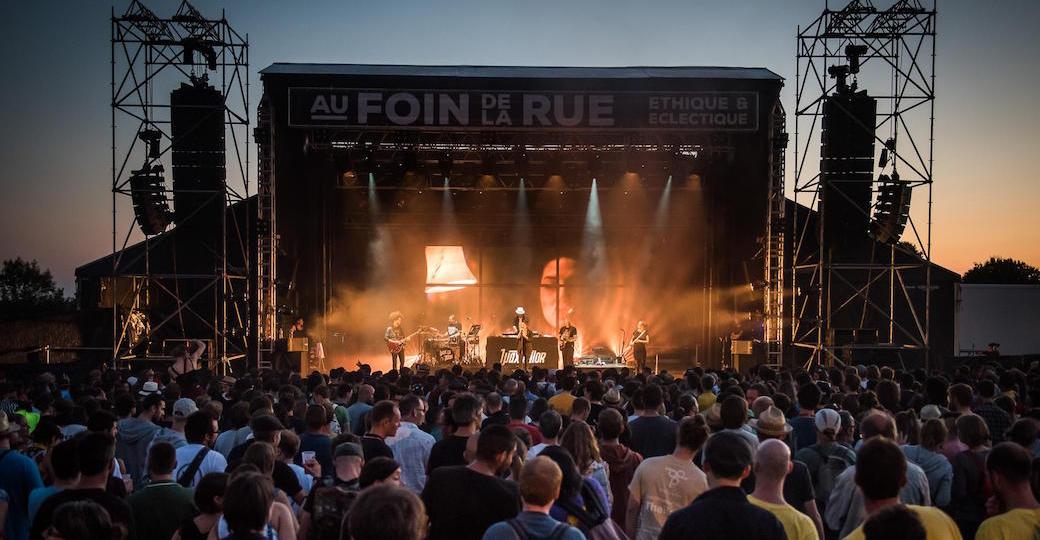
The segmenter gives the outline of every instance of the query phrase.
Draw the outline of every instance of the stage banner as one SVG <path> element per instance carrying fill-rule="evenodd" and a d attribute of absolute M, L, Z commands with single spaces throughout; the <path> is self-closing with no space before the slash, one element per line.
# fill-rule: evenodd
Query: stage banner
<path fill-rule="evenodd" d="M 582 92 L 568 91 L 546 92 L 524 91 L 416 90 L 356 89 L 295 87 L 289 89 L 289 126 L 296 127 L 362 128 L 426 130 L 479 130 L 518 131 L 551 129 L 560 130 L 631 131 L 758 131 L 759 95 L 750 91 L 662 92 Z"/>

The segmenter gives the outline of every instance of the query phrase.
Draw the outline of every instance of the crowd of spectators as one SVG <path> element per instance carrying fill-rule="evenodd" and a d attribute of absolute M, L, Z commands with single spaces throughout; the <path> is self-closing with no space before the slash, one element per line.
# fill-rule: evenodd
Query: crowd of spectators
<path fill-rule="evenodd" d="M 0 381 L 0 520 L 3 539 L 193 540 L 198 539 L 362 540 L 695 539 L 1040 539 L 1040 461 L 1040 365 L 1018 366 L 982 363 L 942 372 L 856 366 L 777 371 L 761 365 L 745 373 L 691 368 L 681 375 L 624 370 L 505 370 L 499 365 L 473 372 L 456 367 L 431 373 L 427 366 L 380 373 L 366 366 L 306 376 L 265 371 L 218 377 L 202 370 L 171 377 L 151 370 L 95 370 L 71 380 L 57 371 Z"/>

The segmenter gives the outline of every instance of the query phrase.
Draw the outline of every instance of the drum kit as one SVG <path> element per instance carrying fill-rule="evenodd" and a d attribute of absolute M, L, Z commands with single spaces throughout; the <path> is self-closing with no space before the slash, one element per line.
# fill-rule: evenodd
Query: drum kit
<path fill-rule="evenodd" d="M 421 334 L 423 345 L 422 349 L 421 362 L 433 365 L 453 365 L 457 363 L 464 365 L 483 365 L 483 359 L 481 355 L 479 333 L 482 325 L 476 324 L 471 326 L 468 332 L 464 335 L 460 332 L 442 334 L 434 328 Z"/>

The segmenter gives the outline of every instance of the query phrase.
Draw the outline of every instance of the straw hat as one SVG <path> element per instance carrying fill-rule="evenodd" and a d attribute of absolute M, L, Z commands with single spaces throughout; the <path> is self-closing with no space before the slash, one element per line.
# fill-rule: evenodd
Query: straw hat
<path fill-rule="evenodd" d="M 771 406 L 761 413 L 758 418 L 750 421 L 750 425 L 758 432 L 764 435 L 777 437 L 785 435 L 791 431 L 792 427 L 786 422 L 786 418 L 783 412 L 775 406 Z"/>

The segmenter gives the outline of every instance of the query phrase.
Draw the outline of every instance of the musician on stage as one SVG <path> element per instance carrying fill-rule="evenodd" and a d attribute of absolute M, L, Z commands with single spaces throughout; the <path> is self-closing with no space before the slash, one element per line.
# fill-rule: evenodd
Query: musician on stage
<path fill-rule="evenodd" d="M 390 326 L 387 327 L 384 337 L 384 340 L 390 349 L 392 361 L 392 369 L 396 370 L 404 366 L 404 361 L 405 357 L 404 350 L 404 344 L 405 338 L 402 326 L 403 316 L 400 311 L 393 311 L 389 316 Z"/>
<path fill-rule="evenodd" d="M 642 373 L 646 366 L 647 350 L 647 346 L 649 342 L 649 336 L 647 323 L 641 319 L 637 324 L 637 328 L 633 332 L 630 344 L 632 348 L 633 355 L 636 365 L 637 372 Z"/>
<path fill-rule="evenodd" d="M 564 319 L 563 324 L 559 330 L 559 345 L 564 367 L 571 366 L 574 364 L 575 341 L 577 336 L 577 331 L 576 327 L 572 325 L 568 315 Z"/>
<path fill-rule="evenodd" d="M 517 334 L 517 348 L 518 360 L 524 370 L 528 369 L 529 360 L 532 348 L 531 341 L 532 336 L 529 327 L 529 320 L 523 307 L 517 307 L 515 311 L 515 315 L 513 323 L 513 328 Z"/>
<path fill-rule="evenodd" d="M 446 334 L 449 338 L 460 335 L 462 330 L 462 324 L 459 322 L 454 314 L 450 314 L 448 318 L 446 329 Z"/>

